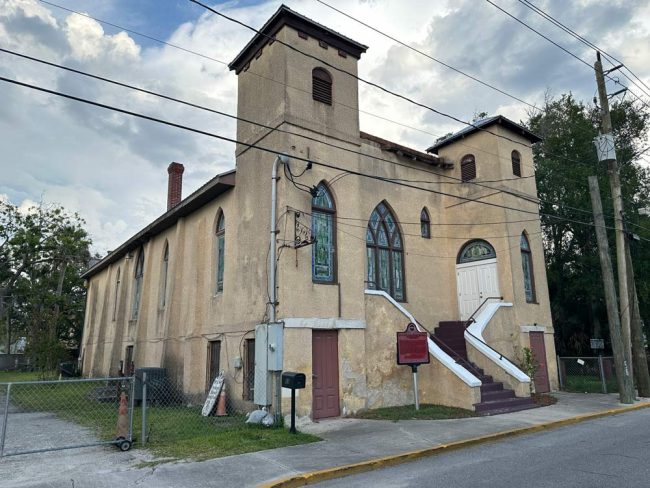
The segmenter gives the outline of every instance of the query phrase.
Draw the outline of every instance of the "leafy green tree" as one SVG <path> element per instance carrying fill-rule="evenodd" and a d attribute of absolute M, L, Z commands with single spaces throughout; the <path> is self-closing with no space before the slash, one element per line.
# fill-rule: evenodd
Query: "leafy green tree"
<path fill-rule="evenodd" d="M 76 214 L 70 214 L 61 207 L 39 204 L 22 213 L 17 207 L 6 202 L 0 202 L 0 288 L 2 292 L 4 309 L 3 328 L 6 332 L 6 349 L 19 336 L 27 336 L 27 350 L 38 369 L 53 370 L 59 360 L 69 355 L 69 351 L 78 347 L 82 332 L 85 291 L 80 275 L 87 267 L 90 256 L 89 248 L 91 241 L 83 227 L 84 221 Z"/>
<path fill-rule="evenodd" d="M 608 337 L 603 289 L 594 228 L 580 223 L 592 221 L 590 200 L 587 176 L 598 175 L 608 225 L 613 227 L 613 211 L 606 165 L 598 162 L 593 140 L 598 134 L 600 116 L 598 108 L 578 102 L 569 94 L 556 99 L 547 99 L 543 111 L 530 115 L 526 125 L 545 140 L 534 146 L 535 165 L 541 213 L 559 215 L 567 220 L 562 220 L 546 215 L 542 216 L 551 307 L 556 331 L 557 350 L 561 354 L 580 354 L 589 353 L 589 337 Z M 650 221 L 642 212 L 650 206 L 650 173 L 637 163 L 637 155 L 646 140 L 650 122 L 650 115 L 647 110 L 628 101 L 613 103 L 611 110 L 617 154 L 620 166 L 626 220 L 631 229 L 650 239 Z M 642 315 L 648 317 L 650 278 L 647 267 L 649 242 L 645 242 L 635 252 L 634 258 Z"/>

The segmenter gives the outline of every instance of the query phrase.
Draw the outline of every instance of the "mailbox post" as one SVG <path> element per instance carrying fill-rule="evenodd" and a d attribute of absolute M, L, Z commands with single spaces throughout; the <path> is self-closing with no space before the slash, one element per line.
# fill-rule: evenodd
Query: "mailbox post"
<path fill-rule="evenodd" d="M 291 389 L 291 422 L 290 433 L 296 434 L 297 432 L 295 426 L 295 393 L 296 389 L 304 389 L 306 384 L 306 377 L 304 373 L 292 372 L 282 372 L 282 387 Z"/>
<path fill-rule="evenodd" d="M 428 334 L 425 332 L 420 332 L 414 323 L 409 323 L 405 331 L 401 332 L 397 332 L 397 361 L 398 365 L 410 365 L 413 373 L 415 409 L 419 411 L 419 401 L 417 379 L 417 367 L 421 364 L 428 364 L 430 360 L 428 348 Z"/>

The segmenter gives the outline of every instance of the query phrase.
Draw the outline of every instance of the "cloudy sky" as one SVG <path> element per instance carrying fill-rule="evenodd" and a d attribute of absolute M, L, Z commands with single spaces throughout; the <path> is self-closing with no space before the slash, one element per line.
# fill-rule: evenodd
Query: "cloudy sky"
<path fill-rule="evenodd" d="M 234 146 L 210 139 L 0 82 L 0 197 L 24 208 L 37 201 L 54 202 L 81 214 L 94 241 L 94 250 L 105 254 L 166 210 L 166 167 L 172 160 L 185 163 L 184 196 L 216 174 L 234 167 Z M 58 63 L 234 114 L 236 110 L 236 76 L 226 66 L 253 35 L 250 31 L 206 11 L 187 0 L 52 0 L 55 4 L 121 26 L 131 33 L 37 0 L 0 0 L 0 47 Z M 325 0 L 332 5 L 382 31 L 531 104 L 540 106 L 547 92 L 557 96 L 570 90 L 581 100 L 592 100 L 595 90 L 593 71 L 483 0 Z M 360 76 L 467 121 L 477 112 L 501 113 L 516 120 L 525 119 L 528 106 L 485 87 L 362 26 L 315 0 L 284 0 L 289 7 L 370 47 L 359 63 Z M 650 86 L 650 0 L 533 0 L 536 5 L 621 60 Z M 0 75 L 233 137 L 236 130 L 231 120 L 154 98 L 0 53 Z M 462 125 L 360 85 L 361 125 L 363 130 L 422 150 L 442 134 L 460 129 Z M 517 0 L 492 1 L 592 64 L 596 54 L 531 11 Z M 254 27 L 260 27 L 282 2 L 244 0 L 210 5 Z M 138 35 L 133 30 L 215 59 L 197 56 Z M 620 88 L 609 82 L 610 92 Z"/>

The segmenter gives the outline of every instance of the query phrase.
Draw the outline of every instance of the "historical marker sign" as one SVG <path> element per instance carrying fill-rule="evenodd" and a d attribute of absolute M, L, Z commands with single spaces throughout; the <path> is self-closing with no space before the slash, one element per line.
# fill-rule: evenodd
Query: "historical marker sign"
<path fill-rule="evenodd" d="M 401 332 L 397 332 L 397 363 L 400 365 L 411 365 L 428 364 L 430 360 L 428 348 L 428 334 L 425 332 L 419 332 L 414 323 L 409 323 L 405 331 Z"/>

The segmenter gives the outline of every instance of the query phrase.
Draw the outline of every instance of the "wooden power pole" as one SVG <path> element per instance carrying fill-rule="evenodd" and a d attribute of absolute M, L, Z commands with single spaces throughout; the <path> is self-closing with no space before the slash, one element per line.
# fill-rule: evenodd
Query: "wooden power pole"
<path fill-rule="evenodd" d="M 594 215 L 594 219 L 605 292 L 605 296 L 609 327 L 618 385 L 620 402 L 629 404 L 634 402 L 635 397 L 633 379 L 629 361 L 625 353 L 621 330 L 621 324 L 616 297 L 613 273 L 608 244 L 597 176 L 590 176 L 588 180 Z"/>
<path fill-rule="evenodd" d="M 630 308 L 633 371 L 639 396 L 644 397 L 650 397 L 650 376 L 644 344 L 644 338 L 635 281 L 629 240 L 626 244 L 626 259 Z"/>
<path fill-rule="evenodd" d="M 601 124 L 602 134 L 598 141 L 600 162 L 607 162 L 609 178 L 613 203 L 615 228 L 617 265 L 619 293 L 620 321 L 622 331 L 625 359 L 632 374 L 632 358 L 629 297 L 626 260 L 626 239 L 623 224 L 623 209 L 618 165 L 615 153 L 611 119 L 600 53 L 598 52 L 596 62 L 594 66 L 599 96 L 601 111 Z"/>

